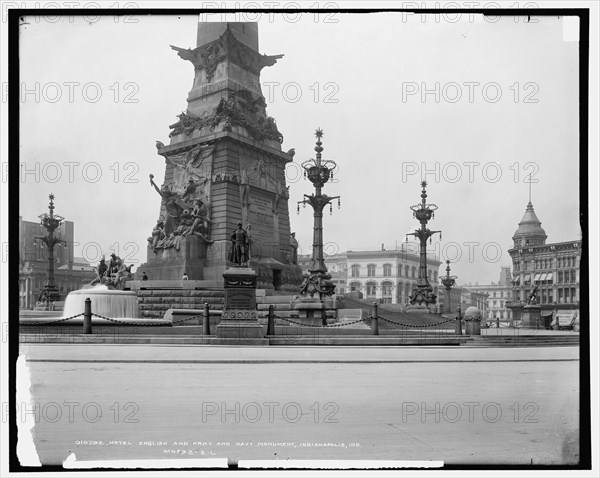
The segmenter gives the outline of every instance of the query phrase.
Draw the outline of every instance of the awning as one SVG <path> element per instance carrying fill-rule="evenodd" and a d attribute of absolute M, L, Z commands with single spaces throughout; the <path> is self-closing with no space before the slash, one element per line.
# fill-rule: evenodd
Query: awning
<path fill-rule="evenodd" d="M 554 320 L 558 320 L 558 323 L 560 327 L 568 327 L 573 325 L 573 322 L 575 318 L 576 312 L 558 312 L 556 315 L 556 319 Z"/>
<path fill-rule="evenodd" d="M 530 280 L 531 276 L 529 274 L 524 277 L 524 282 L 528 282 Z"/>
<path fill-rule="evenodd" d="M 547 276 L 546 272 L 545 274 L 544 272 L 542 275 L 541 273 L 540 281 L 545 281 Z"/>
<path fill-rule="evenodd" d="M 547 274 L 546 280 L 549 281 L 553 281 L 553 272 L 551 272 Z"/>
<path fill-rule="evenodd" d="M 512 281 L 513 284 L 519 284 L 520 282 L 520 276 L 521 278 L 520 274 L 519 276 L 514 277 Z"/>
<path fill-rule="evenodd" d="M 539 281 L 540 279 L 541 274 L 535 274 L 534 281 L 535 283 L 535 281 Z"/>

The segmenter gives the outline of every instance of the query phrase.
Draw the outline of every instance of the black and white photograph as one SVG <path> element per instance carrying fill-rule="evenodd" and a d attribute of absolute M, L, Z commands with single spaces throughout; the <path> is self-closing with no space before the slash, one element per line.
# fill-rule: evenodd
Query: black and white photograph
<path fill-rule="evenodd" d="M 598 4 L 587 2 L 118 2 L 6 2 L 2 9 L 2 476 L 82 476 L 91 471 L 122 476 L 207 476 L 261 472 L 281 475 L 331 473 L 335 476 L 419 474 L 522 476 L 598 476 L 598 303 L 598 203 Z"/>

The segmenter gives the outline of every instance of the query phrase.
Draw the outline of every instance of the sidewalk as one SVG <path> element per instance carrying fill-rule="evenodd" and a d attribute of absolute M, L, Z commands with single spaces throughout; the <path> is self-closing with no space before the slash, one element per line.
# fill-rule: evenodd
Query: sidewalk
<path fill-rule="evenodd" d="M 21 344 L 21 354 L 31 361 L 101 362 L 214 363 L 374 363 L 457 362 L 522 362 L 545 361 L 579 361 L 579 347 L 520 347 L 502 348 L 422 347 L 405 346 L 401 347 L 326 347 L 322 346 L 282 347 L 204 346 L 166 345 L 86 344 L 82 345 L 48 344 Z"/>

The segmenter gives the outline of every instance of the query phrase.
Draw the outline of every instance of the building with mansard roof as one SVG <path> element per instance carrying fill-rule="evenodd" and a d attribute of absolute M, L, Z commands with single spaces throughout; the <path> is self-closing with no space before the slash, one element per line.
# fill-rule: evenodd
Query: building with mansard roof
<path fill-rule="evenodd" d="M 513 311 L 513 319 L 518 322 L 521 318 L 522 311 L 533 291 L 536 290 L 537 302 L 541 307 L 541 313 L 548 323 L 558 320 L 561 326 L 572 325 L 579 313 L 580 295 L 580 276 L 581 240 L 576 240 L 557 243 L 546 243 L 547 236 L 538 218 L 530 201 L 513 237 L 513 245 L 509 252 L 513 263 L 512 300 L 505 305 Z"/>

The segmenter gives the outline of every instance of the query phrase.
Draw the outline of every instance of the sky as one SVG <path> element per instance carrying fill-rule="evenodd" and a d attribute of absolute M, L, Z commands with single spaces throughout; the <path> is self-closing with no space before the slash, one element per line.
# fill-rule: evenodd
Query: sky
<path fill-rule="evenodd" d="M 296 202 L 315 190 L 301 176 L 300 162 L 314 157 L 315 128 L 323 128 L 323 157 L 339 164 L 333 181 L 325 186 L 324 193 L 341 197 L 341 207 L 324 216 L 325 253 L 400 247 L 407 231 L 417 228 L 409 207 L 420 202 L 420 180 L 428 180 L 428 201 L 439 207 L 428 228 L 443 231 L 429 247 L 443 260 L 449 259 L 460 284 L 498 281 L 501 265 L 512 265 L 508 252 L 529 198 L 528 174 L 532 176 L 531 195 L 535 211 L 551 243 L 580 239 L 579 194 L 578 41 L 564 40 L 562 17 L 511 17 L 487 19 L 477 16 L 414 15 L 390 12 L 374 14 L 270 14 L 206 15 L 201 21 L 259 21 L 259 52 L 286 55 L 260 74 L 268 112 L 284 136 L 282 151 L 295 148 L 296 154 L 286 173 L 290 194 L 290 220 L 303 253 L 311 252 L 313 218 L 309 207 L 296 214 Z M 27 18 L 21 30 L 20 216 L 32 222 L 46 210 L 48 194 L 55 193 L 56 212 L 75 223 L 75 255 L 95 263 L 101 254 L 116 252 L 128 263 L 141 264 L 146 260 L 146 241 L 159 214 L 160 199 L 148 182 L 149 173 L 161 185 L 165 168 L 163 158 L 156 154 L 155 140 L 168 144 L 169 126 L 184 109 L 194 76 L 192 64 L 179 58 L 169 45 L 195 48 L 198 16 L 156 16 L 116 17 Z"/>

